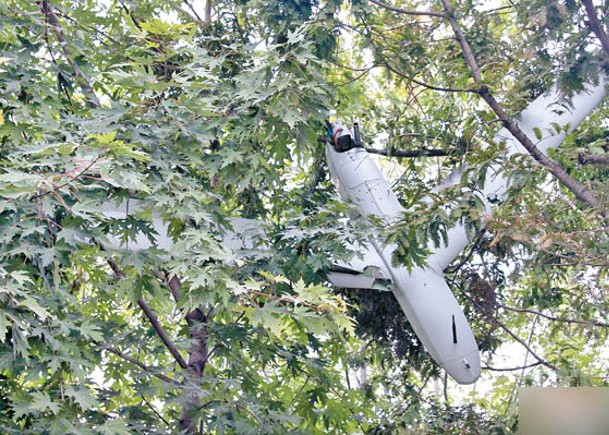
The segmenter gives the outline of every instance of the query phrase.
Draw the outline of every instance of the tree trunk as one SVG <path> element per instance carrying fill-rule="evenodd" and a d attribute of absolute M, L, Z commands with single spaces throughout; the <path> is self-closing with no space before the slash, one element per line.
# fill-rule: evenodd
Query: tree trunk
<path fill-rule="evenodd" d="M 208 358 L 208 352 L 207 339 L 208 335 L 207 318 L 200 307 L 188 313 L 186 317 L 189 326 L 189 330 L 192 343 L 189 355 L 188 366 L 184 371 L 183 382 L 183 402 L 180 423 L 180 429 L 181 433 L 190 434 L 198 434 L 197 425 L 198 419 L 196 414 L 200 405 L 200 396 L 199 392 L 204 368 Z"/>

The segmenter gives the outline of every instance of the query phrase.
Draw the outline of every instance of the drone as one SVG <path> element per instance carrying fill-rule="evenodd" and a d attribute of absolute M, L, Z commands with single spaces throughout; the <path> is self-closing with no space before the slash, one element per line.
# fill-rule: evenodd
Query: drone
<path fill-rule="evenodd" d="M 338 288 L 379 289 L 379 281 L 387 282 L 416 334 L 431 357 L 459 384 L 474 384 L 481 375 L 480 353 L 472 330 L 462 309 L 446 281 L 444 270 L 468 245 L 472 235 L 468 233 L 463 222 L 459 222 L 447 231 L 446 241 L 439 246 L 429 243 L 426 264 L 409 269 L 405 266 L 392 264 L 392 258 L 397 246 L 386 242 L 380 234 L 370 233 L 367 243 L 356 246 L 360 253 L 347 263 L 338 263 L 327 273 L 327 280 Z M 399 220 L 405 210 L 372 157 L 364 148 L 358 123 L 348 129 L 341 121 L 327 122 L 326 157 L 332 179 L 336 184 L 340 199 L 353 205 L 357 212 L 365 216 L 375 216 L 388 225 Z M 535 142 L 538 149 L 544 153 L 560 145 L 569 133 L 573 131 L 605 97 L 605 82 L 602 76 L 598 83 L 585 85 L 584 90 L 572 96 L 567 106 L 560 91 L 556 87 L 532 101 L 516 120 L 518 127 Z M 168 233 L 168 225 L 157 213 L 153 213 L 152 224 L 156 233 L 153 239 L 141 232 L 129 243 L 110 235 L 103 248 L 137 251 L 153 248 L 168 250 L 175 243 Z M 487 171 L 485 178 L 474 193 L 484 205 L 487 215 L 491 217 L 495 207 L 506 199 L 510 182 L 499 163 L 493 163 Z M 261 222 L 242 218 L 235 218 L 231 220 L 232 231 L 226 235 L 225 245 L 236 251 L 251 245 L 252 235 L 261 233 Z M 148 206 L 143 200 L 130 199 L 115 203 L 108 200 L 100 205 L 106 218 L 124 219 Z M 528 152 L 504 127 L 487 146 L 502 146 L 506 156 Z M 460 182 L 466 168 L 459 168 L 432 190 L 436 192 Z M 368 273 L 372 267 L 374 274 Z"/>

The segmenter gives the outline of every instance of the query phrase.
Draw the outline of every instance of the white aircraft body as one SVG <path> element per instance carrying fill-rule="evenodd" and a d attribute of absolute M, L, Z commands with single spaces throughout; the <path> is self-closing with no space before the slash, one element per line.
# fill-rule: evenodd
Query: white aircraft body
<path fill-rule="evenodd" d="M 431 253 L 425 267 L 417 267 L 409 271 L 405 266 L 393 266 L 391 259 L 396 246 L 384 243 L 378 235 L 371 235 L 367 246 L 357 246 L 362 255 L 348 264 L 340 264 L 326 278 L 337 287 L 374 289 L 378 279 L 390 280 L 392 290 L 417 335 L 433 359 L 459 384 L 473 384 L 480 375 L 480 358 L 475 338 L 464 314 L 443 276 L 443 270 L 470 243 L 464 224 L 458 224 L 449 230 L 447 243 L 439 247 L 429 244 L 428 248 Z M 354 204 L 362 215 L 373 215 L 393 223 L 405 212 L 378 167 L 358 141 L 358 131 L 351 132 L 338 123 L 332 126 L 332 140 L 326 146 L 326 154 L 331 173 L 337 184 L 341 199 Z M 561 96 L 556 89 L 534 100 L 521 114 L 517 121 L 518 125 L 535 143 L 544 152 L 561 144 L 568 132 L 576 128 L 583 120 L 602 100 L 605 94 L 605 85 L 603 79 L 599 84 L 586 86 L 585 90 L 574 96 L 569 107 L 557 104 Z M 158 235 L 152 242 L 143 233 L 126 246 L 117 238 L 109 238 L 106 248 L 141 250 L 154 246 L 167 250 L 174 244 L 167 232 L 167 225 L 158 214 L 154 214 L 153 225 Z M 492 212 L 491 201 L 504 199 L 509 183 L 499 164 L 490 168 L 478 193 L 490 216 Z M 228 247 L 238 250 L 246 246 L 255 234 L 261 234 L 261 223 L 239 218 L 232 220 L 233 231 L 225 241 Z M 147 205 L 135 199 L 116 204 L 108 202 L 102 204 L 103 213 L 110 218 L 124 218 Z M 504 128 L 494 138 L 493 144 L 504 144 L 507 155 L 527 152 Z M 459 181 L 463 170 L 457 170 L 435 189 L 441 189 Z M 364 273 L 370 266 L 375 274 Z"/>

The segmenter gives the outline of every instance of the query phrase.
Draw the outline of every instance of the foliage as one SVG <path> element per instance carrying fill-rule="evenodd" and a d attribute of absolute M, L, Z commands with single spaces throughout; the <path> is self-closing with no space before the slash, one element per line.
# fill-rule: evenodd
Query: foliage
<path fill-rule="evenodd" d="M 265 1 L 40 1 L 8 0 L 0 4 L 0 421 L 2 433 L 511 433 L 515 424 L 514 393 L 522 385 L 607 385 L 607 281 L 607 167 L 582 164 L 588 154 L 607 157 L 606 105 L 570 136 L 552 158 L 599 199 L 595 210 L 580 203 L 542 167 L 521 156 L 507 159 L 492 138 L 500 126 L 496 114 L 485 105 L 439 1 L 397 1 L 390 4 L 402 12 L 364 1 L 313 0 Z M 391 294 L 332 289 L 323 277 L 333 262 L 357 255 L 347 248 L 376 230 L 375 222 L 354 218 L 352 209 L 335 198 L 319 140 L 328 113 L 362 122 L 368 143 L 391 152 L 415 152 L 424 157 L 380 160 L 409 212 L 385 234 L 401 248 L 394 261 L 413 267 L 425 263 L 427 241 L 440 246 L 455 222 L 465 221 L 473 237 L 469 249 L 449 267 L 452 286 L 473 325 L 488 368 L 483 378 L 493 393 L 460 392 L 426 355 Z M 565 92 L 565 100 L 586 81 L 594 81 L 607 63 L 583 6 L 573 1 L 498 2 L 496 8 L 471 0 L 455 5 L 451 15 L 461 23 L 488 89 L 512 117 L 555 81 Z M 488 216 L 474 193 L 491 164 L 499 162 L 512 180 L 509 197 L 492 218 Z M 265 221 L 265 246 L 240 256 L 221 242 L 235 216 Z M 166 222 L 175 244 L 168 252 L 155 248 L 137 252 L 100 248 L 114 237 L 131 244 L 138 233 L 155 240 L 154 218 Z M 111 219 L 100 210 L 102 202 L 140 199 L 146 205 L 130 219 Z M 523 368 L 495 373 L 503 348 L 526 347 Z M 459 184 L 439 192 L 430 192 L 437 181 L 459 166 L 468 168 Z M 425 157 L 431 149 L 444 156 Z"/>

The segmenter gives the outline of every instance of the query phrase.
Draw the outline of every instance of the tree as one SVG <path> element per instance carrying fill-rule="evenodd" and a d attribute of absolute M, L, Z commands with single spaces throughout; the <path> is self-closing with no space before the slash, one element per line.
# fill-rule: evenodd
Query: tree
<path fill-rule="evenodd" d="M 516 132 L 513 116 L 555 81 L 565 93 L 564 106 L 583 83 L 598 80 L 609 53 L 603 18 L 607 6 L 573 2 L 509 2 L 491 9 L 475 2 L 354 2 L 326 1 L 111 2 L 11 0 L 1 4 L 0 59 L 0 424 L 6 433 L 381 433 L 406 429 L 443 433 L 509 433 L 515 409 L 504 410 L 519 384 L 605 384 L 607 331 L 605 283 L 606 277 L 605 167 L 589 163 L 607 157 L 603 106 L 547 160 L 535 164 L 526 156 L 504 157 L 500 143 L 484 148 L 501 125 Z M 454 385 L 446 382 L 445 400 L 436 397 L 427 385 L 443 376 L 426 355 L 390 294 L 331 289 L 323 279 L 332 259 L 349 259 L 348 242 L 364 238 L 375 223 L 346 218 L 352 210 L 335 198 L 319 142 L 324 117 L 333 109 L 339 117 L 360 119 L 376 152 L 391 155 L 385 166 L 398 174 L 395 187 L 411 211 L 388 234 L 404 248 L 400 261 L 422 264 L 426 254 L 419 248 L 462 220 L 476 235 L 468 250 L 449 267 L 455 292 L 467 308 L 487 364 L 493 394 L 452 407 Z M 239 257 L 222 243 L 222 235 L 230 230 L 229 216 L 264 220 L 271 247 Z M 472 193 L 490 165 L 499 163 L 513 181 L 507 200 L 479 233 L 485 212 Z M 138 232 L 154 237 L 152 220 L 158 214 L 168 223 L 175 245 L 171 252 L 101 250 L 109 234 L 131 243 Z M 144 198 L 150 206 L 131 219 L 110 219 L 100 211 L 101 202 Z M 494 355 L 504 342 L 527 347 L 522 367 L 495 375 Z M 460 165 L 468 168 L 460 183 L 439 192 L 430 191 L 436 180 Z"/>

